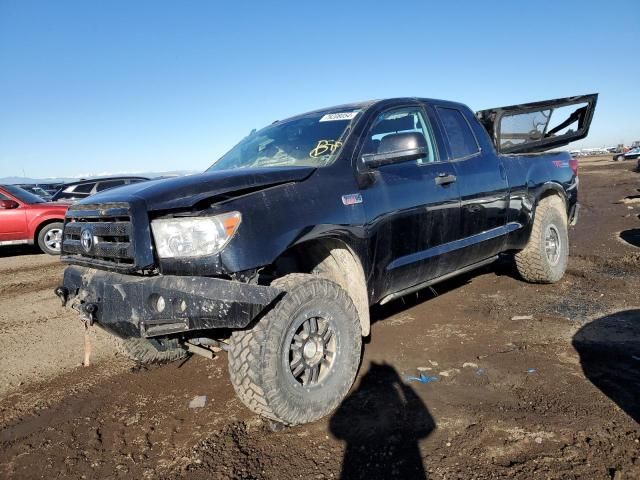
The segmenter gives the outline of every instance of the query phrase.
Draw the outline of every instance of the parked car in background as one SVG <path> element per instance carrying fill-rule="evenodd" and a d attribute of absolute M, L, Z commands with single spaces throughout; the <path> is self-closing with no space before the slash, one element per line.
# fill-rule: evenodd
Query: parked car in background
<path fill-rule="evenodd" d="M 61 188 L 65 185 L 62 181 L 61 183 L 40 183 L 36 184 L 36 185 L 44 190 L 52 196 Z"/>
<path fill-rule="evenodd" d="M 14 185 L 0 185 L 0 246 L 22 244 L 37 244 L 43 252 L 53 255 L 60 254 L 64 218 L 68 205 L 47 202 L 38 196 Z"/>
<path fill-rule="evenodd" d="M 631 160 L 640 158 L 640 147 L 638 147 L 630 150 L 624 153 L 618 153 L 613 156 L 613 160 L 616 161 Z"/>
<path fill-rule="evenodd" d="M 53 196 L 51 201 L 66 200 L 77 200 L 85 198 L 96 193 L 117 187 L 141 182 L 149 180 L 149 178 L 141 177 L 121 176 L 123 177 L 112 177 L 106 178 L 90 179 L 64 184 Z"/>
<path fill-rule="evenodd" d="M 46 201 L 51 201 L 52 197 L 52 194 L 48 192 L 44 189 L 38 185 L 24 184 L 19 184 L 15 185 L 23 189 L 40 197 Z"/>

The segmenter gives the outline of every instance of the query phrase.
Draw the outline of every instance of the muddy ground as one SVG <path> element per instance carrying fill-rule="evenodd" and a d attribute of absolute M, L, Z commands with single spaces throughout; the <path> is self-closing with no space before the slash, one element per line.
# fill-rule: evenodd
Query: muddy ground
<path fill-rule="evenodd" d="M 0 249 L 0 478 L 249 478 L 253 479 L 336 478 L 591 478 L 614 479 L 640 478 L 640 191 L 640 176 L 627 164 L 591 159 L 581 162 L 581 211 L 579 224 L 571 232 L 572 255 L 566 277 L 557 285 L 530 285 L 519 280 L 510 262 L 506 260 L 373 311 L 374 325 L 366 345 L 358 381 L 345 401 L 331 417 L 313 424 L 282 430 L 252 415 L 236 398 L 228 379 L 224 354 L 212 361 L 200 358 L 145 370 L 116 355 L 110 339 L 100 331 L 91 333 L 94 363 L 87 368 L 82 367 L 84 333 L 76 316 L 63 309 L 51 293 L 64 267 L 55 259 L 26 248 Z M 208 396 L 204 408 L 189 409 L 189 400 L 198 395 Z"/>

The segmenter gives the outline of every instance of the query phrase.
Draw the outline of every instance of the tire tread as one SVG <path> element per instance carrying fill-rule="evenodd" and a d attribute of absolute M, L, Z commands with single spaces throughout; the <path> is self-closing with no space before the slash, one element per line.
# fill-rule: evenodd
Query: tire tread
<path fill-rule="evenodd" d="M 541 252 L 542 231 L 546 217 L 554 209 L 558 211 L 563 217 L 565 230 L 567 225 L 566 214 L 563 209 L 563 204 L 561 199 L 555 195 L 541 200 L 536 210 L 534 221 L 531 233 L 526 247 L 515 255 L 516 266 L 519 273 L 526 281 L 533 283 L 553 283 L 558 280 L 553 279 L 552 273 L 546 259 Z M 569 248 L 567 244 L 564 248 Z"/>
<path fill-rule="evenodd" d="M 256 414 L 284 424 L 291 425 L 309 422 L 321 417 L 325 412 L 318 413 L 309 411 L 302 415 L 286 402 L 275 390 L 277 384 L 276 371 L 266 368 L 263 362 L 264 350 L 267 346 L 268 331 L 277 318 L 288 318 L 294 314 L 294 307 L 304 300 L 299 288 L 303 283 L 305 288 L 309 288 L 314 297 L 325 297 L 346 306 L 353 318 L 358 318 L 354 304 L 345 291 L 336 284 L 315 275 L 294 273 L 275 280 L 271 285 L 284 291 L 288 301 L 280 301 L 249 329 L 234 331 L 231 336 L 231 347 L 229 351 L 229 371 L 232 384 L 238 396 L 245 405 Z M 332 410 L 336 405 L 331 404 L 326 407 Z M 336 288 L 330 287 L 331 283 Z"/>

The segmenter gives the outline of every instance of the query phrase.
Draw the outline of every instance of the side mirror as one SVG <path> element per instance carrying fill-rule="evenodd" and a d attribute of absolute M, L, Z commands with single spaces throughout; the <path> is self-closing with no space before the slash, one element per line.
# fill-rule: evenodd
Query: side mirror
<path fill-rule="evenodd" d="M 19 204 L 13 200 L 0 200 L 0 209 L 15 209 L 19 207 Z"/>
<path fill-rule="evenodd" d="M 381 139 L 377 153 L 372 153 L 363 155 L 363 160 L 366 165 L 371 168 L 375 168 L 384 165 L 415 160 L 425 157 L 428 151 L 424 135 L 418 132 L 407 132 L 387 135 Z"/>

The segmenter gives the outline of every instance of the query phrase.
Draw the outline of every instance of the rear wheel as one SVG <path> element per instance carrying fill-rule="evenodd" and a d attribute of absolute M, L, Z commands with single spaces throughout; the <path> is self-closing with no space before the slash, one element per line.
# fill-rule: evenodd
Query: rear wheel
<path fill-rule="evenodd" d="M 43 227 L 38 234 L 38 245 L 43 252 L 52 255 L 60 255 L 63 229 L 63 223 L 59 222 L 54 222 Z"/>
<path fill-rule="evenodd" d="M 556 196 L 551 196 L 541 200 L 538 205 L 535 214 L 534 222 L 527 246 L 515 256 L 518 271 L 525 280 L 534 283 L 555 283 L 563 277 L 568 261 L 569 248 L 567 218 L 563 200 Z"/>
<path fill-rule="evenodd" d="M 177 339 L 161 339 L 129 338 L 123 338 L 112 336 L 118 350 L 123 354 L 133 360 L 143 364 L 162 363 L 166 363 L 182 359 L 187 356 L 187 351 L 181 347 Z"/>
<path fill-rule="evenodd" d="M 229 357 L 229 372 L 235 391 L 248 408 L 262 416 L 290 425 L 312 422 L 326 415 L 336 408 L 346 395 L 353 383 L 359 366 L 362 341 L 359 318 L 352 300 L 340 286 L 330 280 L 306 274 L 291 274 L 275 281 L 272 285 L 284 290 L 284 294 L 271 310 L 250 329 L 232 333 Z"/>

